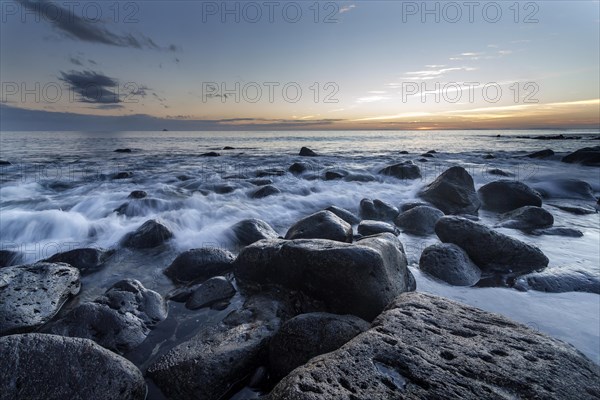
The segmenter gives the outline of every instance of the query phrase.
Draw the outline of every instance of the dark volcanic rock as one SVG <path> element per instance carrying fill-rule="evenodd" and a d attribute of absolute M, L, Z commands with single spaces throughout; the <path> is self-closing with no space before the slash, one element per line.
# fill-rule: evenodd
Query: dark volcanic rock
<path fill-rule="evenodd" d="M 524 274 L 545 268 L 550 260 L 536 247 L 495 231 L 482 224 L 463 218 L 446 216 L 440 219 L 435 226 L 435 231 L 442 242 L 455 244 L 464 249 L 476 265 L 485 273 L 505 273 Z"/>
<path fill-rule="evenodd" d="M 506 171 L 500 170 L 502 169 L 492 168 L 494 169 L 489 169 L 485 171 L 486 173 L 490 175 L 494 175 L 506 177 L 511 177 L 515 175 L 511 173 Z"/>
<path fill-rule="evenodd" d="M 383 399 L 557 399 L 600 398 L 599 367 L 570 345 L 540 333 L 504 317 L 439 297 L 421 293 L 405 293 L 397 298 L 374 322 L 371 329 L 357 336 L 338 350 L 313 358 L 305 365 L 294 370 L 275 387 L 269 396 L 268 400 Z"/>
<path fill-rule="evenodd" d="M 421 178 L 421 173 L 419 167 L 411 161 L 406 161 L 401 163 L 385 167 L 378 172 L 381 174 L 386 175 L 393 176 L 399 179 L 416 179 Z"/>
<path fill-rule="evenodd" d="M 399 214 L 399 210 L 392 205 L 383 201 L 377 199 L 373 200 L 369 199 L 362 199 L 360 203 L 360 215 L 362 219 L 373 220 L 387 221 L 391 221 Z"/>
<path fill-rule="evenodd" d="M 119 153 L 131 153 L 132 151 L 131 149 L 127 148 L 121 148 L 123 149 L 118 149 L 114 150 L 114 152 Z"/>
<path fill-rule="evenodd" d="M 570 163 L 579 163 L 583 165 L 590 166 L 600 166 L 600 146 L 596 146 L 594 147 L 589 147 L 580 149 L 562 158 L 561 162 Z"/>
<path fill-rule="evenodd" d="M 286 174 L 285 170 L 277 168 L 269 168 L 271 169 L 266 169 L 257 171 L 255 175 L 260 178 L 261 177 L 267 177 L 282 176 Z"/>
<path fill-rule="evenodd" d="M 482 204 L 482 208 L 493 211 L 500 212 L 508 212 L 527 205 L 541 207 L 542 203 L 542 199 L 538 193 L 522 182 L 510 180 L 499 180 L 487 184 L 481 187 L 478 191 Z"/>
<path fill-rule="evenodd" d="M 357 231 L 360 235 L 367 236 L 383 233 L 391 233 L 395 235 L 399 235 L 399 230 L 393 225 L 382 221 L 362 220 L 357 227 Z"/>
<path fill-rule="evenodd" d="M 538 229 L 532 230 L 530 233 L 534 235 L 538 235 L 561 236 L 577 238 L 583 236 L 583 232 L 579 230 L 574 228 L 558 227 L 551 227 L 553 228 Z"/>
<path fill-rule="evenodd" d="M 345 221 L 351 225 L 355 225 L 359 223 L 360 222 L 360 218 L 355 215 L 351 212 L 345 209 L 335 206 L 331 206 L 327 208 L 326 209 L 326 210 L 331 212 L 338 216 L 340 218 Z"/>
<path fill-rule="evenodd" d="M 114 254 L 115 250 L 108 250 L 93 248 L 83 248 L 55 254 L 43 261 L 53 263 L 66 263 L 78 269 L 82 275 L 84 275 L 98 271 L 110 257 Z"/>
<path fill-rule="evenodd" d="M 8 250 L 0 250 L 0 268 L 7 267 L 20 264 L 22 262 L 23 258 L 21 253 L 16 251 Z"/>
<path fill-rule="evenodd" d="M 331 171 L 326 171 L 324 175 L 324 180 L 338 180 L 342 179 L 349 174 L 348 173 L 347 171 L 339 170 L 329 170 Z"/>
<path fill-rule="evenodd" d="M 128 198 L 133 199 L 141 199 L 147 197 L 147 192 L 146 192 L 142 190 L 134 190 L 136 191 L 132 191 L 129 195 Z"/>
<path fill-rule="evenodd" d="M 526 156 L 530 158 L 535 158 L 539 159 L 549 157 L 554 155 L 556 153 L 550 149 L 547 149 L 543 150 L 531 153 Z"/>
<path fill-rule="evenodd" d="M 285 308 L 281 303 L 264 296 L 258 295 L 248 299 L 242 309 L 229 314 L 220 325 L 208 325 L 189 341 L 180 344 L 156 360 L 148 369 L 148 374 L 166 396 L 171 399 L 190 400 L 202 399 L 213 400 L 222 399 L 236 385 L 243 381 L 260 366 L 266 363 L 269 340 L 281 326 L 281 318 L 287 314 Z"/>
<path fill-rule="evenodd" d="M 268 178 L 254 178 L 247 181 L 256 186 L 262 186 L 269 185 L 273 183 L 273 180 Z"/>
<path fill-rule="evenodd" d="M 444 172 L 422 190 L 420 196 L 438 208 L 446 214 L 476 214 L 480 206 L 480 202 L 475 191 L 473 180 L 470 174 L 462 167 L 456 166 L 450 168 Z"/>
<path fill-rule="evenodd" d="M 40 262 L 30 265 L 7 267 L 0 269 L 0 335 L 28 331 L 45 323 L 55 316 L 65 302 L 71 297 L 79 293 L 80 287 L 80 274 L 78 270 L 66 264 Z"/>
<path fill-rule="evenodd" d="M 123 354 L 135 348 L 145 340 L 152 327 L 167 317 L 167 306 L 161 295 L 156 292 L 147 289 L 137 280 L 127 279 L 118 282 L 108 289 L 105 294 L 91 302 L 83 303 L 72 310 L 63 317 L 50 325 L 47 329 L 49 333 L 65 336 L 89 339 L 108 349 Z"/>
<path fill-rule="evenodd" d="M 146 395 L 146 385 L 141 372 L 129 361 L 99 346 L 90 340 L 35 333 L 29 334 L 13 335 L 0 338 L 0 399 L 57 400 L 75 399 L 98 400 L 116 399 L 131 400 L 144 400 Z"/>
<path fill-rule="evenodd" d="M 127 234 L 121 239 L 121 244 L 126 247 L 139 249 L 156 247 L 164 243 L 173 237 L 173 233 L 163 224 L 155 220 L 148 220 L 135 231 Z"/>
<path fill-rule="evenodd" d="M 314 157 L 318 155 L 317 153 L 316 153 L 312 150 L 306 147 L 302 147 L 299 153 L 300 156 L 305 156 Z"/>
<path fill-rule="evenodd" d="M 246 246 L 263 239 L 274 239 L 278 238 L 278 234 L 267 222 L 257 219 L 247 219 L 238 222 L 230 228 L 237 244 L 241 246 Z"/>
<path fill-rule="evenodd" d="M 560 178 L 558 179 L 554 179 L 533 183 L 531 187 L 541 194 L 545 198 L 566 198 L 588 200 L 593 200 L 595 199 L 592 186 L 587 182 L 581 180 L 569 178 Z"/>
<path fill-rule="evenodd" d="M 436 208 L 425 205 L 417 206 L 406 211 L 397 216 L 394 221 L 396 225 L 402 228 L 406 232 L 418 235 L 424 235 L 433 234 L 436 222 L 442 217 L 444 216 L 444 213 Z"/>
<path fill-rule="evenodd" d="M 267 185 L 260 188 L 253 192 L 252 193 L 250 197 L 254 199 L 258 199 L 281 193 L 281 189 L 280 191 L 277 187 L 271 185 Z"/>
<path fill-rule="evenodd" d="M 431 275 L 452 285 L 461 286 L 473 286 L 481 279 L 481 271 L 472 261 L 463 249 L 451 243 L 440 243 L 425 248 L 420 257 L 419 265 L 422 270 Z"/>
<path fill-rule="evenodd" d="M 206 280 L 214 276 L 226 274 L 231 271 L 233 262 L 235 258 L 229 251 L 214 247 L 204 247 L 206 248 L 191 249 L 180 254 L 176 258 L 163 273 L 175 282 L 181 283 L 185 283 L 193 281 L 201 281 Z"/>
<path fill-rule="evenodd" d="M 275 284 L 289 289 L 302 291 L 308 295 L 324 302 L 331 312 L 341 314 L 352 314 L 371 321 L 396 294 L 415 289 L 414 279 L 407 267 L 406 259 L 401 243 L 394 235 L 387 233 L 362 239 L 353 244 L 343 243 L 329 240 L 315 239 L 260 241 L 243 249 L 236 260 L 234 271 L 238 283 L 266 285 Z"/>
<path fill-rule="evenodd" d="M 546 210 L 540 207 L 530 206 L 525 206 L 504 214 L 501 217 L 505 220 L 498 226 L 507 228 L 518 229 L 526 231 L 530 231 L 536 229 L 547 228 L 553 225 L 554 221 L 554 216 Z"/>
<path fill-rule="evenodd" d="M 363 173 L 350 173 L 344 177 L 344 181 L 349 182 L 370 182 L 378 180 L 373 176 L 374 175 Z"/>
<path fill-rule="evenodd" d="M 0 160 L 0 165 L 6 166 L 8 165 L 12 165 L 12 163 L 8 161 L 4 160 Z"/>
<path fill-rule="evenodd" d="M 570 292 L 586 292 L 600 294 L 600 277 L 596 274 L 578 267 L 551 267 L 541 272 L 528 274 L 518 278 L 515 284 L 515 288 L 522 290 L 527 290 L 529 289 L 539 291 L 555 293 Z"/>
<path fill-rule="evenodd" d="M 557 208 L 563 211 L 576 215 L 584 215 L 595 214 L 599 211 L 593 208 L 583 207 L 573 206 L 569 206 L 554 204 L 547 204 L 553 207 Z"/>
<path fill-rule="evenodd" d="M 311 169 L 312 168 L 311 164 L 310 164 L 303 162 L 294 162 L 288 169 L 288 171 L 295 175 L 301 174 Z"/>
<path fill-rule="evenodd" d="M 297 239 L 326 239 L 349 243 L 352 242 L 352 226 L 330 211 L 324 210 L 308 216 L 296 222 L 288 231 L 284 238 L 290 240 Z"/>
<path fill-rule="evenodd" d="M 132 172 L 125 171 L 123 172 L 119 172 L 112 175 L 112 179 L 116 180 L 132 178 L 133 174 Z"/>
<path fill-rule="evenodd" d="M 202 157 L 219 157 L 220 155 L 221 154 L 213 151 L 209 152 L 203 153 L 198 156 Z"/>
<path fill-rule="evenodd" d="M 235 289 L 229 280 L 222 276 L 210 278 L 192 292 L 191 296 L 187 299 L 186 306 L 189 309 L 196 309 L 206 307 L 211 305 L 218 301 L 230 299 L 235 293 Z"/>
<path fill-rule="evenodd" d="M 485 155 L 484 154 L 483 159 L 494 159 L 496 158 L 493 154 L 489 153 Z"/>
<path fill-rule="evenodd" d="M 286 322 L 270 341 L 269 349 L 270 371 L 276 378 L 282 378 L 296 368 L 306 363 L 313 357 L 336 350 L 354 337 L 370 327 L 369 323 L 355 316 L 349 315 L 340 315 L 324 313 L 310 313 L 297 316 Z"/>
<path fill-rule="evenodd" d="M 400 212 L 402 213 L 409 210 L 419 206 L 431 206 L 427 203 L 422 202 L 417 201 L 413 202 L 403 203 L 400 207 Z"/>

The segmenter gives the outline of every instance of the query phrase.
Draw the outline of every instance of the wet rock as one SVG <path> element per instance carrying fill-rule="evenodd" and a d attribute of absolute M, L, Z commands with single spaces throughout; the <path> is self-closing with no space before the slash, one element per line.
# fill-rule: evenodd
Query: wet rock
<path fill-rule="evenodd" d="M 456 166 L 450 168 L 444 172 L 422 190 L 420 196 L 438 208 L 446 214 L 476 214 L 480 206 L 480 202 L 474 187 L 473 179 L 469 173 L 462 167 Z"/>
<path fill-rule="evenodd" d="M 338 180 L 342 179 L 349 174 L 348 173 L 347 171 L 339 170 L 329 170 L 331 171 L 326 171 L 324 175 L 324 180 Z"/>
<path fill-rule="evenodd" d="M 464 250 L 458 246 L 451 243 L 440 243 L 425 248 L 421 255 L 419 263 L 420 269 L 432 276 L 452 285 L 459 286 L 473 286 L 481 279 L 481 271 L 473 262 Z"/>
<path fill-rule="evenodd" d="M 362 220 L 357 227 L 357 231 L 360 235 L 367 236 L 383 233 L 390 233 L 395 235 L 399 235 L 399 230 L 394 226 L 388 223 L 382 221 Z"/>
<path fill-rule="evenodd" d="M 370 327 L 369 323 L 357 317 L 350 315 L 340 315 L 324 313 L 309 313 L 297 316 L 285 322 L 281 328 L 270 341 L 269 348 L 270 371 L 277 378 L 282 378 L 296 368 L 306 363 L 313 357 L 336 350 L 354 337 Z"/>
<path fill-rule="evenodd" d="M 445 216 L 436 222 L 435 232 L 443 243 L 453 243 L 465 250 L 471 259 L 484 273 L 518 274 L 524 274 L 545 268 L 549 261 L 539 248 L 495 231 L 482 224 L 463 218 Z"/>
<path fill-rule="evenodd" d="M 235 148 L 230 146 L 226 146 L 221 150 L 235 150 Z"/>
<path fill-rule="evenodd" d="M 410 154 L 408 151 L 404 150 L 403 151 L 399 151 L 399 154 L 404 154 L 402 155 Z"/>
<path fill-rule="evenodd" d="M 12 266 L 17 265 L 21 263 L 23 259 L 22 255 L 20 252 L 9 250 L 0 250 L 0 268 Z"/>
<path fill-rule="evenodd" d="M 234 192 L 237 188 L 235 185 L 228 183 L 224 183 L 220 184 L 216 184 L 212 186 L 212 190 L 217 194 L 226 194 Z"/>
<path fill-rule="evenodd" d="M 569 206 L 554 204 L 548 204 L 548 205 L 559 209 L 566 212 L 576 215 L 585 215 L 594 214 L 598 212 L 597 210 L 593 208 L 583 207 L 573 206 Z"/>
<path fill-rule="evenodd" d="M 11 165 L 13 164 L 8 161 L 4 160 L 0 160 L 0 165 L 7 166 L 7 165 Z"/>
<path fill-rule="evenodd" d="M 66 264 L 39 262 L 35 264 L 0 268 L 0 335 L 22 332 L 33 329 L 47 322 L 53 318 L 67 300 L 80 292 L 80 274 L 78 270 Z"/>
<path fill-rule="evenodd" d="M 481 187 L 478 191 L 482 204 L 482 208 L 493 211 L 500 212 L 508 212 L 524 206 L 534 206 L 541 207 L 542 203 L 542 199 L 538 193 L 522 182 L 510 180 L 499 180 L 487 184 Z"/>
<path fill-rule="evenodd" d="M 83 276 L 100 270 L 104 265 L 104 263 L 116 252 L 113 250 L 109 250 L 93 248 L 83 248 L 81 249 L 76 249 L 65 252 L 55 254 L 44 261 L 44 262 L 55 263 L 65 263 L 78 269 Z"/>
<path fill-rule="evenodd" d="M 355 225 L 359 223 L 360 222 L 360 218 L 359 218 L 351 212 L 345 209 L 335 206 L 331 206 L 325 209 L 335 214 L 337 216 L 351 225 Z"/>
<path fill-rule="evenodd" d="M 131 149 L 127 148 L 121 148 L 114 150 L 114 152 L 119 153 L 131 153 L 132 151 Z"/>
<path fill-rule="evenodd" d="M 260 170 L 256 172 L 256 177 L 267 177 L 282 176 L 286 174 L 285 170 L 277 168 L 274 168 L 270 169 Z"/>
<path fill-rule="evenodd" d="M 402 292 L 415 289 L 414 279 L 408 269 L 402 243 L 392 234 L 387 233 L 361 239 L 352 244 L 328 240 L 318 239 L 260 241 L 243 249 L 234 263 L 234 273 L 238 284 L 279 285 L 292 290 L 299 290 L 316 299 L 324 302 L 330 312 L 341 314 L 352 314 L 371 321 L 393 297 Z"/>
<path fill-rule="evenodd" d="M 530 231 L 536 229 L 547 228 L 553 225 L 554 221 L 554 218 L 551 213 L 541 207 L 529 206 L 525 206 L 504 214 L 501 217 L 504 221 L 499 224 L 500 227 L 516 229 L 526 231 Z"/>
<path fill-rule="evenodd" d="M 272 185 L 267 185 L 260 188 L 253 192 L 252 193 L 250 197 L 254 199 L 258 199 L 281 193 L 281 190 L 280 190 L 276 187 Z"/>
<path fill-rule="evenodd" d="M 593 189 L 589 183 L 581 180 L 568 178 L 560 178 L 558 179 L 553 179 L 532 184 L 533 189 L 540 193 L 543 198 L 564 198 L 588 200 L 594 200 Z"/>
<path fill-rule="evenodd" d="M 416 179 L 421 178 L 421 173 L 419 167 L 411 161 L 407 161 L 393 165 L 388 166 L 380 170 L 379 173 L 385 175 L 393 176 L 399 179 Z"/>
<path fill-rule="evenodd" d="M 579 163 L 583 165 L 590 166 L 600 166 L 600 146 L 594 146 L 580 149 L 562 158 L 561 162 L 570 163 Z"/>
<path fill-rule="evenodd" d="M 129 195 L 128 198 L 133 199 L 141 199 L 147 197 L 147 192 L 146 192 L 142 190 L 134 190 L 136 191 L 132 191 Z"/>
<path fill-rule="evenodd" d="M 406 293 L 399 296 L 376 320 L 368 331 L 360 334 L 337 350 L 314 358 L 285 377 L 270 393 L 269 400 L 327 399 L 419 399 L 560 398 L 600 397 L 600 386 L 598 379 L 600 368 L 572 346 L 503 317 L 436 296 L 422 293 Z"/>
<path fill-rule="evenodd" d="M 187 181 L 194 178 L 191 177 L 186 175 L 178 175 L 176 178 L 181 181 Z"/>
<path fill-rule="evenodd" d="M 419 235 L 426 235 L 433 234 L 436 222 L 442 217 L 444 216 L 444 213 L 436 208 L 425 205 L 420 205 L 406 211 L 397 216 L 394 221 L 396 225 L 403 229 L 404 232 Z"/>
<path fill-rule="evenodd" d="M 214 247 L 207 247 L 203 248 L 192 249 L 184 252 L 177 256 L 173 262 L 165 269 L 164 274 L 176 283 L 185 283 L 195 281 L 203 281 L 218 275 L 223 275 L 231 271 L 233 262 L 235 258 L 229 251 Z"/>
<path fill-rule="evenodd" d="M 289 229 L 284 238 L 290 240 L 297 239 L 326 239 L 350 243 L 352 240 L 352 226 L 328 210 L 323 210 L 308 216 L 298 221 L 293 225 Z"/>
<path fill-rule="evenodd" d="M 212 151 L 210 152 L 203 153 L 198 156 L 202 157 L 217 157 L 221 156 L 221 154 L 217 152 Z"/>
<path fill-rule="evenodd" d="M 133 175 L 133 173 L 132 172 L 124 171 L 123 172 L 119 172 L 112 175 L 112 179 L 115 180 L 127 179 L 132 177 Z"/>
<path fill-rule="evenodd" d="M 314 157 L 319 155 L 312 150 L 306 147 L 302 147 L 299 153 L 300 156 L 303 156 Z"/>
<path fill-rule="evenodd" d="M 288 171 L 295 175 L 298 175 L 303 173 L 311 169 L 313 167 L 309 164 L 304 162 L 294 162 L 288 169 Z"/>
<path fill-rule="evenodd" d="M 273 183 L 273 181 L 272 179 L 264 178 L 255 178 L 257 179 L 252 179 L 247 182 L 249 182 L 254 185 L 257 186 L 262 186 L 269 185 Z"/>
<path fill-rule="evenodd" d="M 486 173 L 490 175 L 493 175 L 507 177 L 511 177 L 515 175 L 511 173 L 506 171 L 500 170 L 502 169 L 492 168 L 494 169 L 490 169 L 486 170 Z"/>
<path fill-rule="evenodd" d="M 532 158 L 540 159 L 545 158 L 555 155 L 554 154 L 556 153 L 550 149 L 544 149 L 546 150 L 537 151 L 529 154 L 525 157 Z"/>
<path fill-rule="evenodd" d="M 387 221 L 391 221 L 399 214 L 399 210 L 392 205 L 383 201 L 377 199 L 373 200 L 365 198 L 361 200 L 360 205 L 360 215 L 362 219 L 373 220 Z"/>
<path fill-rule="evenodd" d="M 518 278 L 514 287 L 520 290 L 533 290 L 552 293 L 575 292 L 586 292 L 600 294 L 600 277 L 596 274 L 580 267 L 551 267 L 541 272 L 528 274 Z"/>
<path fill-rule="evenodd" d="M 434 154 L 430 153 L 424 153 L 419 156 L 429 158 L 433 158 L 435 157 Z"/>
<path fill-rule="evenodd" d="M 538 229 L 532 230 L 530 233 L 534 235 L 538 235 L 561 236 L 567 237 L 578 238 L 583 236 L 583 232 L 579 230 L 574 228 L 558 227 L 551 227 L 553 228 Z"/>
<path fill-rule="evenodd" d="M 430 161 L 425 158 L 420 158 L 416 161 L 423 162 L 427 162 Z"/>
<path fill-rule="evenodd" d="M 494 159 L 496 158 L 493 154 L 489 153 L 485 155 L 484 154 L 483 159 Z"/>
<path fill-rule="evenodd" d="M 92 302 L 83 303 L 72 310 L 63 317 L 46 328 L 49 333 L 65 336 L 89 339 L 110 350 L 123 354 L 140 345 L 146 338 L 152 328 L 167 317 L 167 306 L 161 295 L 156 292 L 146 289 L 138 280 L 126 279 L 116 283 L 101 296 Z"/>
<path fill-rule="evenodd" d="M 14 335 L 0 338 L 0 398 L 6 399 L 50 400 L 69 399 L 103 400 L 114 399 L 145 400 L 146 395 L 146 385 L 142 374 L 133 363 L 99 346 L 90 340 L 35 333 Z"/>
<path fill-rule="evenodd" d="M 215 400 L 223 398 L 232 388 L 245 380 L 259 367 L 266 364 L 269 340 L 281 326 L 281 319 L 286 313 L 285 307 L 279 302 L 268 297 L 257 295 L 248 299 L 241 310 L 233 311 L 222 323 L 215 325 L 208 325 L 189 341 L 180 344 L 156 360 L 148 369 L 148 374 L 166 396 L 173 399 L 190 400 L 200 399 Z"/>
<path fill-rule="evenodd" d="M 187 300 L 186 304 L 186 308 L 194 310 L 197 309 L 210 306 L 218 301 L 230 299 L 235 293 L 235 289 L 229 280 L 222 276 L 217 276 L 207 280 L 193 291 L 191 295 Z"/>
<path fill-rule="evenodd" d="M 409 210 L 416 207 L 421 206 L 431 206 L 427 203 L 421 202 L 415 201 L 417 202 L 411 202 L 405 203 L 400 206 L 400 211 L 401 213 Z"/>
<path fill-rule="evenodd" d="M 148 220 L 133 232 L 126 234 L 121 240 L 121 244 L 126 247 L 138 249 L 151 248 L 156 247 L 166 242 L 173 237 L 173 233 L 162 223 L 156 220 Z"/>
<path fill-rule="evenodd" d="M 230 228 L 231 231 L 237 244 L 241 246 L 246 246 L 263 239 L 274 239 L 278 238 L 278 234 L 267 222 L 257 219 L 247 219 L 238 222 Z"/>
<path fill-rule="evenodd" d="M 354 173 L 350 173 L 344 177 L 343 180 L 347 182 L 369 182 L 376 181 L 376 178 L 372 175 L 368 174 Z"/>

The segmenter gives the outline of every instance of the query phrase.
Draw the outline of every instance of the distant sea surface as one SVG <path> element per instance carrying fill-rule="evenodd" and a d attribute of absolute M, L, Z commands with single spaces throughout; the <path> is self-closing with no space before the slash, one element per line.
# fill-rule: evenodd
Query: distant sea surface
<path fill-rule="evenodd" d="M 167 252 L 138 254 L 121 249 L 117 258 L 103 270 L 83 278 L 83 289 L 78 301 L 95 298 L 113 283 L 124 278 L 133 278 L 164 295 L 174 286 L 161 272 L 181 251 L 202 246 L 219 246 L 235 251 L 229 232 L 229 226 L 245 218 L 259 218 L 269 222 L 282 236 L 297 219 L 331 205 L 336 205 L 357 213 L 361 198 L 377 198 L 396 205 L 417 200 L 418 190 L 452 165 L 462 165 L 472 174 L 477 188 L 500 177 L 488 173 L 493 168 L 501 169 L 545 194 L 544 206 L 555 216 L 555 226 L 575 228 L 583 231 L 584 237 L 529 236 L 512 229 L 498 228 L 502 232 L 540 247 L 550 260 L 550 266 L 580 267 L 600 275 L 600 214 L 573 215 L 555 208 L 551 204 L 593 207 L 596 200 L 570 194 L 556 179 L 577 179 L 589 182 L 596 197 L 600 194 L 600 168 L 561 163 L 560 157 L 579 148 L 600 145 L 598 130 L 544 131 L 520 131 L 244 132 L 0 132 L 0 158 L 12 164 L 0 166 L 0 242 L 2 249 L 16 249 L 24 253 L 26 262 L 32 262 L 72 248 L 95 246 L 107 248 L 116 247 L 121 237 L 151 218 L 162 219 L 173 231 L 175 235 Z M 422 249 L 437 241 L 435 235 L 424 238 L 401 234 L 411 268 L 417 280 L 417 290 L 431 292 L 502 314 L 571 343 L 600 364 L 600 295 L 585 293 L 566 293 L 556 294 L 500 288 L 457 288 L 434 280 L 418 272 L 418 262 Z M 381 167 L 410 159 L 421 167 L 423 179 L 404 181 L 377 174 Z M 283 193 L 261 199 L 248 197 L 256 189 L 256 176 L 271 180 Z M 308 177 L 299 178 L 286 171 L 296 161 L 312 162 L 313 168 Z M 344 170 L 354 178 L 330 181 L 319 179 L 326 170 Z M 209 311 L 189 311 L 179 307 L 180 318 L 218 318 Z M 530 152 L 551 148 L 557 155 L 541 160 L 524 157 Z M 499 222 L 496 214 L 480 211 L 480 221 L 492 227 Z M 301 146 L 308 146 L 321 156 L 312 158 L 298 157 Z M 145 190 L 149 197 L 139 200 L 127 199 L 132 190 Z M 533 137 L 560 135 L 568 138 L 560 140 L 540 140 Z M 148 358 L 138 354 L 131 356 L 139 364 L 145 364 Z M 159 337 L 170 333 L 153 332 L 155 343 L 160 343 Z M 117 153 L 113 150 L 131 148 L 131 153 Z M 434 149 L 434 158 L 420 155 Z M 209 152 L 218 152 L 218 157 L 200 156 Z M 127 172 L 122 179 L 114 179 L 116 174 Z"/>

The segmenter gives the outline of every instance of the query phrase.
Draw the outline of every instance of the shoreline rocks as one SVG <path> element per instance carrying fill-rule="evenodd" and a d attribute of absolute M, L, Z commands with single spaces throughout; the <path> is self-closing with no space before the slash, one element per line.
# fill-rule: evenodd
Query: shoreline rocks
<path fill-rule="evenodd" d="M 360 205 L 360 215 L 362 219 L 370 220 L 389 221 L 393 221 L 395 217 L 399 214 L 399 210 L 394 206 L 378 199 L 373 200 L 366 198 L 361 200 Z"/>
<path fill-rule="evenodd" d="M 234 224 L 230 229 L 234 237 L 237 244 L 243 247 L 251 244 L 257 241 L 265 239 L 276 239 L 278 236 L 277 232 L 265 221 L 258 219 L 245 219 Z"/>
<path fill-rule="evenodd" d="M 473 178 L 464 168 L 458 166 L 454 166 L 445 171 L 423 189 L 420 193 L 420 197 L 429 202 L 446 214 L 472 214 L 476 216 L 481 204 L 475 190 Z"/>
<path fill-rule="evenodd" d="M 577 163 L 581 164 L 585 166 L 600 166 L 600 146 L 595 146 L 593 147 L 588 147 L 580 149 L 563 157 L 560 161 L 567 163 Z"/>
<path fill-rule="evenodd" d="M 143 249 L 156 247 L 164 243 L 173 237 L 173 233 L 162 223 L 156 220 L 148 220 L 133 232 L 126 234 L 121 240 L 121 244 L 125 247 L 137 249 Z"/>
<path fill-rule="evenodd" d="M 83 276 L 97 271 L 101 269 L 106 261 L 115 253 L 115 250 L 107 250 L 95 248 L 81 248 L 55 254 L 44 261 L 44 262 L 55 263 L 65 263 L 78 269 Z"/>
<path fill-rule="evenodd" d="M 440 243 L 428 247 L 424 249 L 420 257 L 419 266 L 421 270 L 434 277 L 455 286 L 473 286 L 481 279 L 481 270 L 473 262 L 465 251 L 457 245 L 450 243 Z"/>
<path fill-rule="evenodd" d="M 423 236 L 435 233 L 435 224 L 440 218 L 444 216 L 444 213 L 436 208 L 425 205 L 419 205 L 409 209 L 406 211 L 400 214 L 395 218 L 394 223 L 401 228 L 405 232 Z"/>
<path fill-rule="evenodd" d="M 541 207 L 531 206 L 524 206 L 504 214 L 500 217 L 505 220 L 498 225 L 500 227 L 523 230 L 524 231 L 531 231 L 537 229 L 550 228 L 554 222 L 554 218 L 551 213 Z"/>
<path fill-rule="evenodd" d="M 290 227 L 285 236 L 286 240 L 303 239 L 326 239 L 349 243 L 352 242 L 352 229 L 351 225 L 330 211 L 323 210 L 303 218 Z"/>
<path fill-rule="evenodd" d="M 499 180 L 487 184 L 481 187 L 478 191 L 482 204 L 482 208 L 488 210 L 498 212 L 508 212 L 524 206 L 531 206 L 542 207 L 542 198 L 538 193 L 525 184 L 519 181 L 505 180 Z"/>
<path fill-rule="evenodd" d="M 232 264 L 235 259 L 232 253 L 223 249 L 211 247 L 192 249 L 179 254 L 171 264 L 164 270 L 164 274 L 176 283 L 187 283 L 195 281 L 204 281 L 212 277 L 219 275 L 224 275 L 232 270 Z"/>
<path fill-rule="evenodd" d="M 379 174 L 391 176 L 404 180 L 411 180 L 418 179 L 422 177 L 421 172 L 419 167 L 411 161 L 405 161 L 400 163 L 388 166 L 380 170 Z"/>

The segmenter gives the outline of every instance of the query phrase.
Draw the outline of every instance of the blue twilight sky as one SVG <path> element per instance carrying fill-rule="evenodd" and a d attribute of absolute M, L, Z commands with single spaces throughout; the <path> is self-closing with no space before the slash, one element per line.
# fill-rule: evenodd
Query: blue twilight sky
<path fill-rule="evenodd" d="M 0 63 L 2 129 L 60 129 L 102 126 L 124 129 L 424 129 L 598 127 L 600 119 L 599 46 L 600 1 L 333 1 L 79 1 L 1 0 Z"/>

